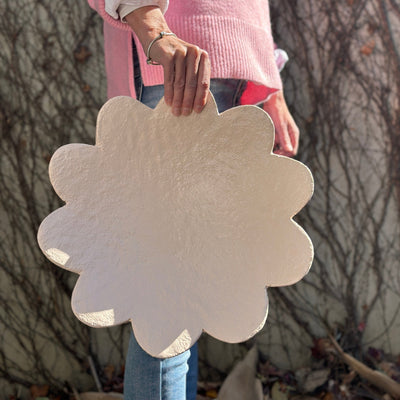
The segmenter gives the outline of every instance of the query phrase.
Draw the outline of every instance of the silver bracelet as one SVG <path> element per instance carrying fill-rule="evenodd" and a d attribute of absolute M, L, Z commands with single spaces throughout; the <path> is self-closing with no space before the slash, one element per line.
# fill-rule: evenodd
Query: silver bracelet
<path fill-rule="evenodd" d="M 150 65 L 159 65 L 159 64 L 153 61 L 150 56 L 150 51 L 153 44 L 157 41 L 161 39 L 165 36 L 176 36 L 177 35 L 171 32 L 166 32 L 162 31 L 158 36 L 151 41 L 148 47 L 146 54 L 147 58 L 146 62 Z"/>

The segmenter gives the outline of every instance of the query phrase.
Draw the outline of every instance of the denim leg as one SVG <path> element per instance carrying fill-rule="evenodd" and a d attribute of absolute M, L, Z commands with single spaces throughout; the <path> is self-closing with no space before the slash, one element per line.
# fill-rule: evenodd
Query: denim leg
<path fill-rule="evenodd" d="M 141 349 L 132 333 L 130 340 L 125 369 L 124 390 L 124 400 L 195 400 L 197 391 L 198 353 L 197 344 L 187 351 L 177 356 L 167 359 L 154 358 Z M 245 87 L 245 81 L 226 79 L 212 79 L 210 88 L 215 98 L 220 113 L 234 106 L 238 105 L 241 94 Z M 151 108 L 155 108 L 164 93 L 162 85 L 147 87 L 142 86 L 137 90 L 140 95 L 139 100 Z"/>
<path fill-rule="evenodd" d="M 246 82 L 242 80 L 228 79 L 211 79 L 210 89 L 216 101 L 220 113 L 239 104 L 240 97 L 244 90 L 246 85 Z M 163 85 L 157 85 L 148 87 L 142 86 L 139 91 L 141 95 L 139 99 L 141 102 L 147 105 L 151 108 L 155 108 L 164 93 Z"/>
<path fill-rule="evenodd" d="M 161 392 L 161 400 L 187 400 L 186 392 L 188 365 L 188 360 L 190 356 L 190 350 L 189 350 L 179 355 L 171 358 L 165 359 L 161 361 L 161 377 L 162 381 Z M 197 380 L 196 382 L 196 390 L 197 388 Z"/>
<path fill-rule="evenodd" d="M 131 335 L 125 367 L 124 392 L 124 400 L 184 400 L 196 397 L 186 397 L 186 383 L 188 368 L 188 359 L 191 355 L 189 350 L 177 356 L 167 359 L 161 359 L 152 357 L 141 348 L 137 342 L 133 334 Z"/>
<path fill-rule="evenodd" d="M 196 400 L 197 390 L 198 368 L 198 347 L 197 343 L 190 348 L 190 356 L 188 362 L 188 366 L 189 368 L 186 379 L 186 400 Z"/>
<path fill-rule="evenodd" d="M 164 94 L 164 86 L 162 85 L 155 85 L 157 86 L 153 86 L 145 87 L 147 86 L 142 86 L 141 92 L 141 96 L 139 99 L 141 102 L 149 107 L 154 109 Z"/>
<path fill-rule="evenodd" d="M 217 105 L 219 113 L 221 113 L 229 109 L 238 105 L 241 96 L 246 86 L 246 81 L 242 80 L 230 79 L 212 79 L 210 85 L 210 89 L 213 95 Z"/>

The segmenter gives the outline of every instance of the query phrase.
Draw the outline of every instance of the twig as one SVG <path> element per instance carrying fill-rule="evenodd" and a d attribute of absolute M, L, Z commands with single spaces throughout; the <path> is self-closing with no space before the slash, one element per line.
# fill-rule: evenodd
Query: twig
<path fill-rule="evenodd" d="M 396 399 L 400 399 L 400 384 L 395 381 L 388 376 L 378 371 L 374 370 L 370 368 L 347 353 L 343 351 L 341 347 L 333 337 L 329 333 L 329 337 L 333 345 L 343 361 L 359 374 L 363 378 L 367 380 L 371 383 L 377 387 L 381 389 L 386 393 L 388 393 Z"/>
<path fill-rule="evenodd" d="M 103 392 L 102 386 L 99 379 L 92 357 L 89 354 L 88 359 L 89 363 L 91 372 L 95 382 L 98 392 Z"/>
<path fill-rule="evenodd" d="M 81 398 L 78 392 L 73 384 L 69 383 L 69 387 L 70 386 L 72 391 L 75 398 L 75 400 L 81 400 Z"/>

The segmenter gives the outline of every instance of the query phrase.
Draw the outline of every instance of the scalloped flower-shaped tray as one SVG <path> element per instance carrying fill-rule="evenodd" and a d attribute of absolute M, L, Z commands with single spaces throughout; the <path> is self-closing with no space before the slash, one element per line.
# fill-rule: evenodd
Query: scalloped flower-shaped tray
<path fill-rule="evenodd" d="M 176 118 L 162 100 L 154 111 L 130 97 L 116 97 L 107 102 L 100 111 L 97 126 L 96 145 L 70 144 L 57 149 L 50 162 L 50 179 L 58 194 L 67 204 L 49 215 L 41 224 L 38 235 L 39 245 L 46 256 L 55 264 L 80 275 L 72 296 L 72 310 L 82 322 L 94 327 L 106 327 L 130 321 L 139 344 L 151 355 L 163 358 L 179 354 L 194 344 L 204 330 L 224 342 L 243 342 L 260 330 L 265 323 L 268 307 L 266 287 L 294 284 L 306 274 L 312 262 L 313 248 L 309 236 L 291 219 L 310 199 L 314 187 L 310 170 L 298 161 L 272 154 L 274 140 L 273 125 L 268 115 L 256 106 L 242 106 L 218 114 L 214 99 L 210 99 L 202 113 Z"/>

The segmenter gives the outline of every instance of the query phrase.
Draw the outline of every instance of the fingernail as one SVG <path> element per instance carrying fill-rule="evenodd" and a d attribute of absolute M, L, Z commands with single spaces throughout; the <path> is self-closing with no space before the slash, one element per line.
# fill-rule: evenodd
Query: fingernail
<path fill-rule="evenodd" d="M 182 113 L 185 115 L 189 115 L 191 113 L 191 109 L 186 107 L 184 109 L 183 107 Z"/>
<path fill-rule="evenodd" d="M 202 111 L 203 107 L 201 106 L 195 106 L 194 110 L 195 110 L 196 113 L 200 113 Z"/>

